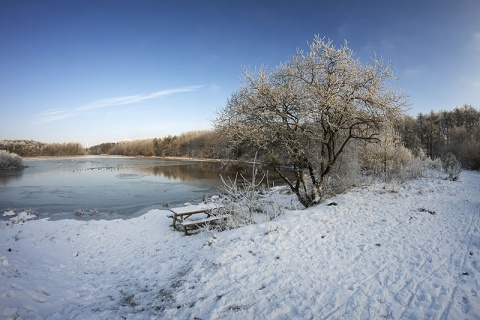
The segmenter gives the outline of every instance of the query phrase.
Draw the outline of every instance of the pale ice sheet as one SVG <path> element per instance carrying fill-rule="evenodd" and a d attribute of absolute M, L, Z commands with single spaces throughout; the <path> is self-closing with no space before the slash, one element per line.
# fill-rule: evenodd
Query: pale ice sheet
<path fill-rule="evenodd" d="M 343 318 L 366 319 L 480 319 L 480 173 L 463 172 L 459 181 L 436 179 L 423 179 L 401 184 L 381 184 L 356 188 L 307 210 L 291 211 L 272 221 L 220 233 L 206 232 L 187 237 L 172 230 L 166 211 L 152 210 L 142 216 L 128 220 L 92 221 L 60 220 L 56 221 L 36 220 L 18 224 L 2 220 L 0 230 L 0 318 L 49 319 L 106 319 L 123 317 L 131 319 L 334 319 Z"/>

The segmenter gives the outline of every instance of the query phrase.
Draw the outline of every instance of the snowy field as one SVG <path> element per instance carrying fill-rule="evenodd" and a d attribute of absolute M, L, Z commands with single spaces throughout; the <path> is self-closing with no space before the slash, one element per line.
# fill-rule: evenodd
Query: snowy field
<path fill-rule="evenodd" d="M 291 211 L 272 221 L 220 233 L 206 232 L 188 237 L 172 230 L 166 211 L 152 210 L 140 217 L 126 220 L 96 221 L 61 220 L 30 220 L 22 224 L 2 221 L 0 228 L 0 319 L 319 319 L 480 319 L 480 173 L 462 172 L 459 182 L 437 179 L 422 179 L 401 184 L 380 184 L 355 188 L 308 210 Z"/>

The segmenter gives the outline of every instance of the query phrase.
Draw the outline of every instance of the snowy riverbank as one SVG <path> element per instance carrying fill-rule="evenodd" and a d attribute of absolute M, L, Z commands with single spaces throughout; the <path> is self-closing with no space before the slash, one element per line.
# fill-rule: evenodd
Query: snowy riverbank
<path fill-rule="evenodd" d="M 152 210 L 137 218 L 111 221 L 35 220 L 20 224 L 2 221 L 0 225 L 0 318 L 45 319 L 111 319 L 123 317 L 129 319 L 322 319 L 331 318 L 377 319 L 381 318 L 408 319 L 442 318 L 451 319 L 480 319 L 480 173 L 463 172 L 459 181 L 424 179 L 393 185 L 376 185 L 356 188 L 307 210 L 289 212 L 273 221 L 216 234 L 206 233 L 186 237 L 180 232 L 173 232 L 166 211 Z"/>

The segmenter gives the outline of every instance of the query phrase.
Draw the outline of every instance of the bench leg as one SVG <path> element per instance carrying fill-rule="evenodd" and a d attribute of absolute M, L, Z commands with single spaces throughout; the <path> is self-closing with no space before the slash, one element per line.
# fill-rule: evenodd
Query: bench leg
<path fill-rule="evenodd" d="M 173 218 L 173 227 L 175 230 L 176 227 L 176 223 L 177 215 L 178 214 L 174 213 Z"/>

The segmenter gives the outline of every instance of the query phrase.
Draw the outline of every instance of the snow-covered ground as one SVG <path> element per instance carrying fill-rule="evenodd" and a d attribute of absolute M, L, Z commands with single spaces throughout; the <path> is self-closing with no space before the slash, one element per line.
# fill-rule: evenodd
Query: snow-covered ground
<path fill-rule="evenodd" d="M 172 230 L 166 211 L 153 210 L 137 218 L 125 220 L 95 221 L 61 220 L 55 221 L 31 220 L 21 224 L 2 221 L 0 227 L 0 318 L 25 319 L 283 319 L 383 319 L 480 319 L 480 173 L 462 172 L 459 182 L 437 179 L 422 179 L 401 184 L 380 184 L 356 188 L 307 210 L 291 211 L 272 221 L 220 233 L 206 232 L 187 237 Z"/>

